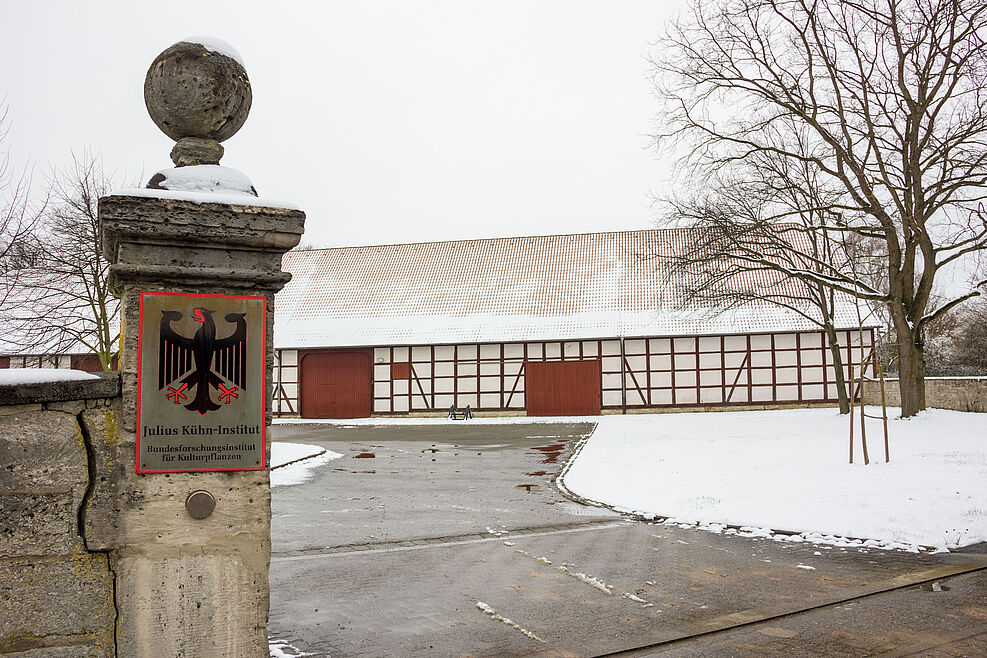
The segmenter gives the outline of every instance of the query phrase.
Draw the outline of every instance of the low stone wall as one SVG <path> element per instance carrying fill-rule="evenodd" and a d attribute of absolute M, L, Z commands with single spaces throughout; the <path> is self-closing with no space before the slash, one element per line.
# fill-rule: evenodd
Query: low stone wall
<path fill-rule="evenodd" d="M 972 412 L 987 412 L 987 377 L 965 377 L 947 378 L 926 378 L 926 407 Z M 900 406 L 900 394 L 898 380 L 889 379 L 884 382 L 887 406 Z M 864 399 L 869 404 L 880 404 L 881 398 L 880 386 L 878 382 L 866 382 L 864 388 Z"/>
<path fill-rule="evenodd" d="M 119 378 L 111 376 L 102 379 L 17 386 L 0 386 L 0 653 L 28 657 L 115 656 L 115 585 L 107 553 L 88 549 L 84 509 L 95 484 L 93 456 L 97 449 L 106 455 L 118 451 Z"/>

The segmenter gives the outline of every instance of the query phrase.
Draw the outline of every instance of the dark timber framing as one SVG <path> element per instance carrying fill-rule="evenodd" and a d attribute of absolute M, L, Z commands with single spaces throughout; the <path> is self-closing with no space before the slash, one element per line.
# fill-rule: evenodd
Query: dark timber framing
<path fill-rule="evenodd" d="M 821 331 L 807 331 L 696 336 L 660 336 L 444 345 L 382 346 L 365 348 L 373 355 L 373 414 L 445 411 L 452 405 L 484 411 L 525 411 L 524 363 L 530 361 L 599 360 L 601 364 L 600 387 L 603 410 L 617 411 L 652 408 L 814 403 L 836 402 L 835 378 L 825 334 Z M 292 413 L 299 408 L 298 362 L 305 350 L 280 349 L 276 354 L 275 414 Z M 858 365 L 874 343 L 873 329 L 837 331 L 844 366 Z"/>

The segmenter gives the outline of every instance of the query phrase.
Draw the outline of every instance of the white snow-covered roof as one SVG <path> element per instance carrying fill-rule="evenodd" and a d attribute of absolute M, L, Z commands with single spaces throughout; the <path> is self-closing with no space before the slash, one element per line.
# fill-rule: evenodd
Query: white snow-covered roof
<path fill-rule="evenodd" d="M 348 247 L 290 252 L 284 256 L 283 267 L 294 279 L 277 295 L 275 313 L 275 346 L 279 348 L 340 347 L 472 343 L 644 336 L 702 335 L 814 330 L 819 327 L 798 314 L 762 300 L 719 314 L 694 302 L 686 302 L 668 279 L 667 257 L 689 248 L 691 229 L 650 230 Z M 854 301 L 845 296 L 837 306 L 836 326 L 850 329 L 858 324 Z M 794 291 L 801 283 L 767 274 L 747 274 L 758 282 Z"/>

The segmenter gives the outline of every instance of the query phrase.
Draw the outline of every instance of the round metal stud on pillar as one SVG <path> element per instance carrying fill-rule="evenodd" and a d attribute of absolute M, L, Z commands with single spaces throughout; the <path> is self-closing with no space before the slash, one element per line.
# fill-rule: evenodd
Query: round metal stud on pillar
<path fill-rule="evenodd" d="M 260 198 L 249 179 L 242 173 L 219 165 L 224 141 L 237 132 L 247 118 L 253 94 L 240 56 L 227 44 L 211 38 L 191 38 L 169 47 L 153 61 L 144 83 L 145 99 L 151 119 L 176 143 L 170 155 L 176 166 L 154 173 L 145 189 L 130 190 L 99 199 L 101 247 L 110 265 L 110 287 L 122 302 L 121 372 L 122 392 L 118 458 L 97 465 L 94 489 L 85 506 L 88 549 L 107 551 L 116 580 L 117 655 L 184 655 L 267 656 L 268 570 L 270 559 L 270 497 L 269 474 L 274 295 L 291 277 L 281 270 L 281 256 L 300 242 L 306 216 L 300 210 Z"/>

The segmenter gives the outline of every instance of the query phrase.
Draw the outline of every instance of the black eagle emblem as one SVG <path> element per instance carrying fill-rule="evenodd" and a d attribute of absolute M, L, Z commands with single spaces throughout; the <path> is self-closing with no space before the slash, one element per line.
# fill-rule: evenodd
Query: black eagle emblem
<path fill-rule="evenodd" d="M 169 389 L 165 396 L 177 405 L 187 400 L 194 390 L 194 397 L 184 408 L 204 414 L 222 408 L 211 397 L 211 388 L 219 393 L 219 402 L 227 404 L 238 398 L 237 389 L 245 389 L 246 369 L 246 328 L 245 313 L 230 313 L 225 315 L 226 322 L 234 325 L 233 333 L 223 338 L 218 338 L 212 310 L 202 307 L 193 309 L 192 319 L 202 323 L 191 338 L 180 335 L 172 328 L 171 323 L 182 319 L 183 315 L 180 311 L 162 310 L 159 351 L 159 390 Z"/>

